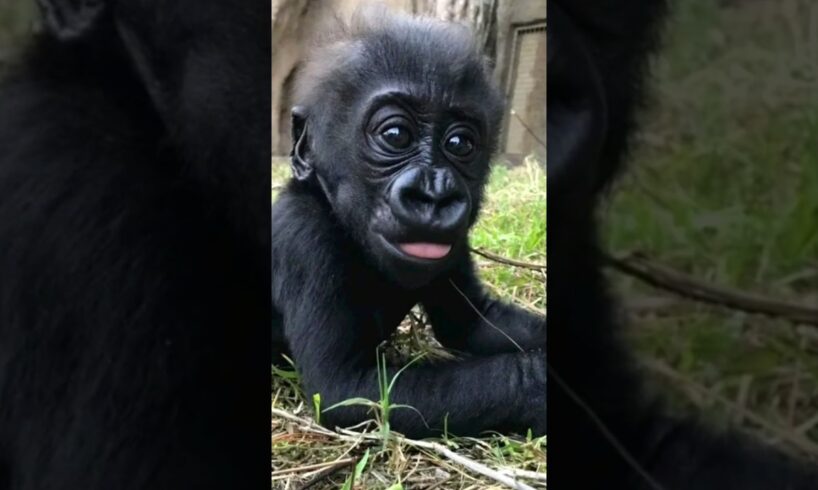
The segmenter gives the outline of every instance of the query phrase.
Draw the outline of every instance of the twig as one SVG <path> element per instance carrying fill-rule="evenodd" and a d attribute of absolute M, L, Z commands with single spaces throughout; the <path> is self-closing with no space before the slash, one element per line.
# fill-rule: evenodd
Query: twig
<path fill-rule="evenodd" d="M 339 464 L 345 464 L 350 462 L 355 463 L 357 460 L 351 459 L 333 461 L 313 464 L 279 470 L 275 470 L 270 473 L 272 477 L 295 473 L 307 472 L 315 470 L 323 470 L 329 467 L 333 467 Z"/>
<path fill-rule="evenodd" d="M 530 263 L 507 258 L 499 255 L 479 249 L 471 248 L 472 252 L 492 261 L 517 267 L 540 271 L 546 271 L 546 265 L 542 264 Z"/>
<path fill-rule="evenodd" d="M 513 468 L 505 468 L 499 471 L 510 476 L 524 478 L 532 480 L 545 482 L 547 481 L 547 477 L 545 473 L 531 471 Z"/>
<path fill-rule="evenodd" d="M 818 426 L 818 413 L 816 415 L 794 428 L 794 432 L 800 435 L 804 435 L 815 426 Z"/>
<path fill-rule="evenodd" d="M 433 451 L 460 465 L 486 477 L 494 480 L 516 490 L 534 490 L 534 488 L 516 480 L 515 478 L 458 454 L 438 443 L 409 439 L 398 435 L 393 432 L 393 436 L 400 442 L 409 446 Z M 316 432 L 343 440 L 349 440 L 358 441 L 363 438 L 373 440 L 379 440 L 380 436 L 376 434 L 362 434 L 343 429 L 334 432 L 316 425 L 313 421 L 301 418 L 282 410 L 271 408 L 272 415 L 299 423 L 304 429 Z"/>
<path fill-rule="evenodd" d="M 303 428 L 309 429 L 309 432 L 317 433 L 337 438 L 338 434 L 328 429 L 326 429 L 321 426 L 316 424 L 310 420 L 300 417 L 286 411 L 272 407 L 271 408 L 271 415 L 277 417 L 301 424 Z"/>
<path fill-rule="evenodd" d="M 533 131 L 517 112 L 517 111 L 512 108 L 510 112 L 512 116 L 513 115 L 529 134 L 531 136 L 544 148 L 542 149 L 547 149 L 546 143 Z"/>
<path fill-rule="evenodd" d="M 513 489 L 520 490 L 534 490 L 532 487 L 516 480 L 513 476 L 492 469 L 478 462 L 456 453 L 450 450 L 441 444 L 425 441 L 420 441 L 408 439 L 401 439 L 401 441 L 411 446 L 422 448 L 434 451 L 450 460 L 475 472 L 492 479 Z"/>
<path fill-rule="evenodd" d="M 355 464 L 357 460 L 352 458 L 350 458 L 343 460 L 336 460 L 334 465 L 324 469 L 307 482 L 302 485 L 298 490 L 306 490 L 318 483 L 326 479 L 340 471 Z"/>
<path fill-rule="evenodd" d="M 518 481 L 513 477 L 490 468 L 478 462 L 450 450 L 441 444 L 427 441 L 422 441 L 410 439 L 403 437 L 395 436 L 402 443 L 414 447 L 424 449 L 431 450 L 462 466 L 505 485 L 516 490 L 535 490 L 531 487 Z M 351 435 L 356 433 L 343 429 L 339 429 L 339 433 Z M 371 438 L 378 438 L 381 436 L 368 434 L 364 437 Z"/>
<path fill-rule="evenodd" d="M 818 309 L 799 304 L 777 300 L 756 294 L 705 283 L 695 278 L 651 261 L 640 254 L 632 254 L 625 257 L 618 258 L 607 255 L 603 257 L 609 266 L 623 273 L 634 277 L 655 287 L 667 290 L 688 298 L 751 313 L 783 318 L 795 323 L 818 326 Z"/>
<path fill-rule="evenodd" d="M 426 487 L 422 490 L 433 490 L 440 487 L 454 478 L 454 475 L 450 475 L 437 482 L 433 483 L 429 486 Z"/>
<path fill-rule="evenodd" d="M 654 490 L 665 490 L 665 487 L 657 481 L 634 455 L 630 452 L 605 423 L 592 407 L 575 391 L 571 387 L 559 374 L 550 363 L 547 363 L 549 380 L 553 380 L 565 393 L 578 407 L 584 411 L 587 416 L 610 445 L 623 460 L 628 465 L 643 479 L 645 484 L 650 488 Z"/>

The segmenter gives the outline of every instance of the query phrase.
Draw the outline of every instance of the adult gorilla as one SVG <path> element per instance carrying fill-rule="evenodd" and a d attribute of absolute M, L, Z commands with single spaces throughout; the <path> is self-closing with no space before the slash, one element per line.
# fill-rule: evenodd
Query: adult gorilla
<path fill-rule="evenodd" d="M 548 92 L 549 246 L 549 309 L 550 375 L 549 484 L 573 488 L 754 489 L 818 489 L 818 474 L 762 445 L 735 434 L 713 433 L 694 421 L 667 416 L 656 402 L 646 397 L 617 332 L 619 327 L 601 270 L 602 259 L 597 246 L 595 208 L 603 188 L 611 182 L 626 151 L 627 137 L 633 126 L 633 111 L 641 95 L 641 87 L 647 54 L 657 44 L 658 24 L 666 8 L 662 0 L 644 0 L 625 4 L 601 1 L 581 2 L 550 0 L 548 5 L 549 27 Z M 578 462 L 594 471 L 572 471 Z"/>
<path fill-rule="evenodd" d="M 269 265 L 268 246 L 270 61 L 269 0 L 191 1 L 42 0 L 45 27 L 0 90 L 0 488 L 23 489 L 67 488 L 90 489 L 250 488 L 269 478 L 269 415 L 264 398 L 269 392 Z"/>
<path fill-rule="evenodd" d="M 467 232 L 477 217 L 501 119 L 502 101 L 468 28 L 426 19 L 390 16 L 377 10 L 363 13 L 314 54 L 303 70 L 293 116 L 293 177 L 272 209 L 273 299 L 278 316 L 274 322 L 274 336 L 284 337 L 309 393 L 320 392 L 324 408 L 354 396 L 378 400 L 376 349 L 395 329 L 412 306 L 420 302 L 430 317 L 436 336 L 444 345 L 472 355 L 467 359 L 443 363 L 413 365 L 401 373 L 390 395 L 391 402 L 413 406 L 393 411 L 389 422 L 394 429 L 413 436 L 439 433 L 445 426 L 456 435 L 472 434 L 488 429 L 545 432 L 545 319 L 489 298 L 478 283 L 468 251 Z M 346 407 L 323 412 L 322 421 L 331 426 L 348 426 L 367 418 L 366 408 Z"/>

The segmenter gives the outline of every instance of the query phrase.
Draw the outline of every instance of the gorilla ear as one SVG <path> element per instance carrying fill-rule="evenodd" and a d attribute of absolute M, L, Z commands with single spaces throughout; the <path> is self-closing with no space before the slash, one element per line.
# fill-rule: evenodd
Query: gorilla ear
<path fill-rule="evenodd" d="M 45 25 L 49 31 L 61 40 L 70 40 L 79 38 L 92 29 L 105 9 L 107 0 L 38 0 Z"/>
<path fill-rule="evenodd" d="M 296 106 L 292 108 L 291 117 L 292 134 L 293 146 L 290 154 L 293 174 L 298 181 L 305 181 L 311 178 L 313 171 L 312 163 L 310 162 L 311 152 L 307 130 L 307 116 L 305 108 L 301 106 Z"/>

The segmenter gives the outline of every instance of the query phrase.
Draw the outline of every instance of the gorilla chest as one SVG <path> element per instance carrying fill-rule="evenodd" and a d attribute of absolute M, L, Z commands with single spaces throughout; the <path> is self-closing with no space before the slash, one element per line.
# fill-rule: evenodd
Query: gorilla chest
<path fill-rule="evenodd" d="M 404 297 L 395 297 L 387 299 L 380 297 L 374 301 L 370 302 L 365 314 L 370 318 L 373 324 L 375 334 L 379 340 L 385 340 L 391 336 L 404 319 L 412 307 L 416 304 L 416 300 L 411 297 L 408 296 Z"/>

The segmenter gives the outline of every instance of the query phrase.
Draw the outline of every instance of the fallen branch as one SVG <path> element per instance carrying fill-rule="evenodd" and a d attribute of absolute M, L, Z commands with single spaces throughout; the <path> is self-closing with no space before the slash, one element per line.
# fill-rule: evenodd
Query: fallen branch
<path fill-rule="evenodd" d="M 356 465 L 357 460 L 353 458 L 347 458 L 349 459 L 338 460 L 334 461 L 334 464 L 322 470 L 306 483 L 299 487 L 299 490 L 306 490 L 323 481 L 344 469 Z"/>
<path fill-rule="evenodd" d="M 471 248 L 472 252 L 492 261 L 507 265 L 539 271 L 546 271 L 546 265 L 542 264 L 530 263 L 507 258 L 496 254 L 475 248 Z"/>
<path fill-rule="evenodd" d="M 546 482 L 547 478 L 545 473 L 531 471 L 513 468 L 508 468 L 500 470 L 501 474 L 502 473 L 510 475 L 508 476 L 523 478 L 537 481 Z"/>
<path fill-rule="evenodd" d="M 466 457 L 453 451 L 442 444 L 435 442 L 423 441 L 419 441 L 398 436 L 393 434 L 393 436 L 403 444 L 417 448 L 430 450 L 435 452 L 447 459 L 462 466 L 515 490 L 534 490 L 534 488 L 516 480 L 515 478 L 501 471 L 494 470 L 483 464 Z M 352 436 L 361 434 L 343 429 L 339 429 L 339 433 Z M 378 439 L 381 437 L 376 434 L 362 434 L 362 436 L 368 439 Z"/>
<path fill-rule="evenodd" d="M 783 318 L 795 323 L 818 326 L 818 309 L 795 303 L 777 300 L 756 294 L 709 284 L 688 275 L 651 261 L 641 254 L 632 254 L 625 257 L 618 258 L 610 256 L 604 256 L 607 265 L 620 272 L 638 279 L 655 287 L 669 291 L 694 300 L 726 307 L 751 313 Z"/>
<path fill-rule="evenodd" d="M 441 444 L 427 441 L 420 441 L 406 438 L 393 433 L 392 436 L 402 443 L 414 447 L 433 451 L 443 456 L 451 461 L 515 490 L 535 490 L 534 488 L 517 480 L 515 476 L 511 476 L 504 470 L 494 470 L 478 462 L 450 450 Z M 304 419 L 283 410 L 271 408 L 272 415 L 298 423 L 302 429 L 322 434 L 346 441 L 360 441 L 361 439 L 380 440 L 380 436 L 376 434 L 364 434 L 342 429 L 337 432 L 331 431 L 315 424 L 312 420 Z M 545 479 L 544 473 L 541 480 Z"/>
<path fill-rule="evenodd" d="M 492 479 L 509 487 L 516 490 L 534 490 L 533 487 L 520 482 L 513 476 L 511 476 L 506 473 L 494 470 L 478 462 L 450 450 L 441 444 L 437 443 L 401 438 L 401 441 L 407 445 L 434 451 L 452 461 L 477 473 Z"/>

